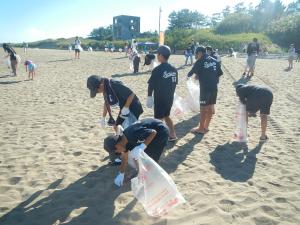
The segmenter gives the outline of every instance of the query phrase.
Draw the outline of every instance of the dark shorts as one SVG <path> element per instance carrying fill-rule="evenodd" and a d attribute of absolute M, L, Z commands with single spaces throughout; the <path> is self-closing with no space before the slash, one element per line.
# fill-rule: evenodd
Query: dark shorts
<path fill-rule="evenodd" d="M 154 106 L 154 118 L 159 119 L 160 119 L 170 116 L 171 109 L 173 104 L 173 100 L 171 101 L 159 101 L 159 103 L 155 103 L 158 101 L 155 101 Z"/>
<path fill-rule="evenodd" d="M 169 132 L 167 128 L 164 129 L 166 130 L 160 131 L 158 132 L 153 140 L 148 146 L 145 150 L 145 153 L 155 161 L 157 162 L 159 159 L 162 153 L 168 142 Z"/>
<path fill-rule="evenodd" d="M 75 53 L 79 53 L 81 51 L 79 49 L 75 49 Z"/>
<path fill-rule="evenodd" d="M 255 99 L 257 100 L 251 104 L 252 103 L 250 102 L 255 100 L 251 100 L 246 106 L 246 110 L 251 113 L 256 113 L 259 109 L 260 113 L 260 114 L 264 114 L 268 115 L 270 114 L 270 110 L 273 100 L 273 96 L 271 93 L 259 99 Z"/>
<path fill-rule="evenodd" d="M 205 106 L 212 105 L 216 104 L 217 96 L 217 91 L 211 91 L 213 92 L 208 92 L 200 93 L 200 106 Z"/>

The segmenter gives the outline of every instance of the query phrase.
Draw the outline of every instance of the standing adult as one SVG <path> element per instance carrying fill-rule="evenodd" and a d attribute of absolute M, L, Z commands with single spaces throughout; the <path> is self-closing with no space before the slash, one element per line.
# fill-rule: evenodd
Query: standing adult
<path fill-rule="evenodd" d="M 185 61 L 185 65 L 187 65 L 189 58 L 192 66 L 193 64 L 193 53 L 194 55 L 193 50 L 193 48 L 191 43 L 189 43 L 185 51 L 185 56 L 186 60 Z"/>
<path fill-rule="evenodd" d="M 290 71 L 293 67 L 293 63 L 296 52 L 294 45 L 295 44 L 291 44 L 289 49 L 288 52 L 288 60 L 289 64 L 288 68 Z"/>
<path fill-rule="evenodd" d="M 198 47 L 196 50 L 196 58 L 197 60 L 191 71 L 189 72 L 187 76 L 190 77 L 194 74 L 196 74 L 196 78 L 199 80 L 200 86 L 200 119 L 199 126 L 192 129 L 191 132 L 200 134 L 204 134 L 208 132 L 209 128 L 210 122 L 214 113 L 214 105 L 216 104 L 217 94 L 218 89 L 217 88 L 218 81 L 218 77 L 223 74 L 220 64 L 217 60 L 213 58 L 206 53 L 206 49 L 203 47 Z"/>
<path fill-rule="evenodd" d="M 247 49 L 247 59 L 246 66 L 244 71 L 243 76 L 251 77 L 254 75 L 255 65 L 256 59 L 260 50 L 260 46 L 257 38 L 253 38 L 253 40 L 252 42 L 248 44 Z"/>
<path fill-rule="evenodd" d="M 23 43 L 23 49 L 24 53 L 27 53 L 28 45 L 28 43 L 24 42 Z"/>
<path fill-rule="evenodd" d="M 75 60 L 76 58 L 79 59 L 80 57 L 80 51 L 82 51 L 81 42 L 78 37 L 77 35 L 74 42 L 75 50 Z"/>
<path fill-rule="evenodd" d="M 258 110 L 260 110 L 261 124 L 261 134 L 260 141 L 264 141 L 268 139 L 268 136 L 266 135 L 267 123 L 267 117 L 270 113 L 270 109 L 273 101 L 273 96 L 272 91 L 268 88 L 256 85 L 249 85 L 239 84 L 236 88 L 236 92 L 241 102 L 246 105 L 247 117 L 247 122 L 248 120 L 248 116 L 251 117 L 255 117 Z"/>
<path fill-rule="evenodd" d="M 8 53 L 9 54 L 5 57 L 10 57 L 11 68 L 13 73 L 13 76 L 17 76 L 17 63 L 18 65 L 17 55 L 16 51 L 10 46 L 8 44 L 4 43 L 3 46 L 4 52 Z"/>
<path fill-rule="evenodd" d="M 121 125 L 125 128 L 138 120 L 140 115 L 144 112 L 141 104 L 137 96 L 133 92 L 133 91 L 126 86 L 120 81 L 113 79 L 104 78 L 96 75 L 91 75 L 87 80 L 87 87 L 90 91 L 90 97 L 93 98 L 99 93 L 103 94 L 104 100 L 105 102 L 102 117 L 100 122 L 103 127 L 106 123 L 106 116 L 108 112 L 109 115 L 108 125 L 114 126 L 115 131 L 117 131 L 117 126 Z M 116 121 L 112 116 L 111 109 L 114 106 L 119 106 L 120 110 Z"/>

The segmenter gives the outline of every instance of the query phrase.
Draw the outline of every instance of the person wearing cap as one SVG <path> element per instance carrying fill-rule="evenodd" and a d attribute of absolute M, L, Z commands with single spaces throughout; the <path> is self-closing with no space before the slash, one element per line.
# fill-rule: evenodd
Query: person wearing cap
<path fill-rule="evenodd" d="M 159 119 L 165 121 L 170 131 L 169 141 L 173 141 L 177 140 L 177 137 L 175 131 L 174 125 L 172 119 L 170 118 L 170 114 L 173 103 L 176 86 L 178 82 L 178 73 L 176 69 L 167 62 L 171 54 L 171 51 L 169 47 L 165 45 L 161 45 L 158 49 L 157 54 L 157 59 L 161 64 L 153 69 L 150 79 L 148 81 L 148 93 L 147 104 L 146 104 L 148 108 L 152 108 L 154 104 L 154 118 Z"/>
<path fill-rule="evenodd" d="M 290 71 L 293 67 L 294 55 L 295 57 L 296 51 L 294 45 L 295 44 L 291 44 L 289 49 L 288 52 L 289 56 L 288 54 L 288 60 L 289 64 L 288 68 Z"/>
<path fill-rule="evenodd" d="M 200 121 L 199 126 L 192 129 L 191 132 L 201 134 L 206 134 L 209 130 L 209 125 L 211 120 L 214 113 L 214 106 L 216 103 L 218 87 L 217 89 L 218 77 L 223 74 L 220 64 L 213 58 L 206 53 L 206 49 L 202 46 L 201 46 L 196 49 L 196 57 L 197 61 L 187 76 L 188 78 L 195 74 L 196 74 L 196 79 L 198 79 L 200 84 Z"/>
<path fill-rule="evenodd" d="M 160 120 L 155 119 L 151 118 L 147 118 L 137 122 L 130 126 L 126 128 L 120 136 L 116 136 L 112 135 L 105 138 L 104 141 L 104 149 L 111 155 L 116 154 L 121 155 L 122 162 L 119 168 L 119 172 L 114 181 L 117 186 L 123 186 L 124 176 L 128 164 L 129 152 L 136 164 L 139 157 L 142 151 L 143 151 L 157 163 L 168 141 L 169 131 L 166 125 Z"/>
<path fill-rule="evenodd" d="M 3 43 L 3 47 L 4 51 L 5 52 L 9 54 L 5 57 L 10 57 L 10 61 L 11 67 L 13 74 L 13 76 L 17 76 L 17 64 L 18 66 L 17 54 L 16 52 L 12 47 L 5 43 Z"/>
<path fill-rule="evenodd" d="M 256 113 L 259 109 L 260 111 L 261 123 L 261 132 L 260 141 L 264 141 L 268 139 L 268 136 L 266 135 L 267 123 L 267 117 L 270 113 L 270 109 L 273 101 L 273 96 L 272 92 L 269 88 L 260 86 L 258 85 L 252 85 L 238 84 L 236 87 L 236 91 L 237 95 L 242 103 L 246 105 L 247 117 L 256 117 Z"/>
<path fill-rule="evenodd" d="M 106 122 L 105 118 L 108 112 L 109 114 L 109 119 L 108 124 L 114 126 L 115 130 L 117 125 L 122 125 L 124 128 L 130 125 L 139 119 L 139 116 L 143 113 L 143 109 L 141 104 L 137 96 L 133 92 L 133 91 L 126 86 L 120 81 L 113 79 L 104 78 L 96 75 L 91 75 L 87 80 L 87 87 L 90 91 L 90 97 L 93 98 L 98 94 L 96 93 L 102 93 L 104 98 L 105 103 L 104 105 L 103 116 L 100 122 L 102 126 L 105 126 Z M 120 107 L 120 111 L 116 121 L 113 119 L 111 112 L 111 107 L 112 107 L 117 105 Z"/>
<path fill-rule="evenodd" d="M 260 46 L 257 38 L 253 38 L 253 40 L 252 42 L 248 44 L 247 49 L 247 57 L 246 66 L 243 75 L 244 77 L 245 75 L 250 78 L 254 75 L 254 73 L 255 65 L 257 56 L 258 56 L 260 50 Z"/>

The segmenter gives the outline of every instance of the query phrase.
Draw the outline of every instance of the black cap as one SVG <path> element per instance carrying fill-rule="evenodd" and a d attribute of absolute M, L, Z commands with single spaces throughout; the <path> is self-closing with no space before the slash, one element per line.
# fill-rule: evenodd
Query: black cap
<path fill-rule="evenodd" d="M 115 145 L 116 145 L 119 140 L 120 136 L 112 135 L 109 136 L 104 139 L 104 149 L 109 152 L 114 152 L 116 149 Z"/>
<path fill-rule="evenodd" d="M 90 89 L 90 97 L 93 98 L 95 97 L 98 91 L 97 90 L 102 82 L 102 78 L 99 76 L 95 75 L 91 75 L 87 80 L 87 88 Z"/>
<path fill-rule="evenodd" d="M 199 48 L 198 46 L 195 52 L 195 54 L 197 54 L 201 52 L 202 53 L 206 53 L 206 51 L 205 47 L 201 46 Z"/>
<path fill-rule="evenodd" d="M 168 59 L 171 54 L 171 51 L 169 46 L 165 45 L 161 45 L 161 47 L 160 45 L 157 51 L 157 54 L 161 55 L 167 59 Z"/>

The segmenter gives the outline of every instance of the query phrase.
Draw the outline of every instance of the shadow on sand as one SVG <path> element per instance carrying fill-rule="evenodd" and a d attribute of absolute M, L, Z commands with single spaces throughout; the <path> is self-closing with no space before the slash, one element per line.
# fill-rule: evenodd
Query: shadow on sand
<path fill-rule="evenodd" d="M 56 60 L 52 60 L 48 61 L 48 63 L 61 62 L 67 61 L 71 61 L 74 59 L 60 59 Z"/>
<path fill-rule="evenodd" d="M 132 220 L 136 221 L 140 219 L 139 213 L 131 212 L 138 200 L 134 199 L 128 203 L 124 209 L 116 214 L 115 211 L 115 201 L 122 193 L 130 191 L 130 181 L 119 189 L 114 186 L 113 182 L 113 178 L 117 173 L 117 167 L 112 167 L 108 165 L 104 165 L 96 170 L 91 172 L 65 188 L 60 190 L 59 186 L 64 179 L 59 179 L 52 183 L 43 191 L 38 191 L 32 195 L 9 212 L 0 218 L 0 225 L 57 225 L 57 219 L 65 225 L 80 225 L 85 224 L 89 225 L 110 224 L 129 224 L 124 221 Z M 176 171 L 177 167 L 182 163 L 193 150 L 194 145 L 200 142 L 204 136 L 196 135 L 184 145 L 179 147 L 172 152 L 168 154 L 166 158 L 161 159 L 160 165 L 169 173 Z M 181 122 L 177 126 L 179 137 L 183 137 L 188 132 L 187 127 L 193 127 L 197 122 L 196 116 L 188 120 Z M 166 225 L 168 220 L 162 219 L 151 224 Z M 51 192 L 48 196 L 44 197 L 46 192 Z M 74 218 L 71 221 L 69 215 L 72 214 Z"/>
<path fill-rule="evenodd" d="M 226 144 L 217 146 L 215 150 L 210 153 L 210 162 L 215 168 L 216 172 L 220 174 L 224 179 L 233 181 L 234 182 L 245 182 L 251 178 L 254 173 L 257 160 L 256 156 L 260 151 L 264 143 L 260 143 L 253 149 L 248 149 L 247 144 L 235 142 L 231 143 L 227 142 Z"/>

